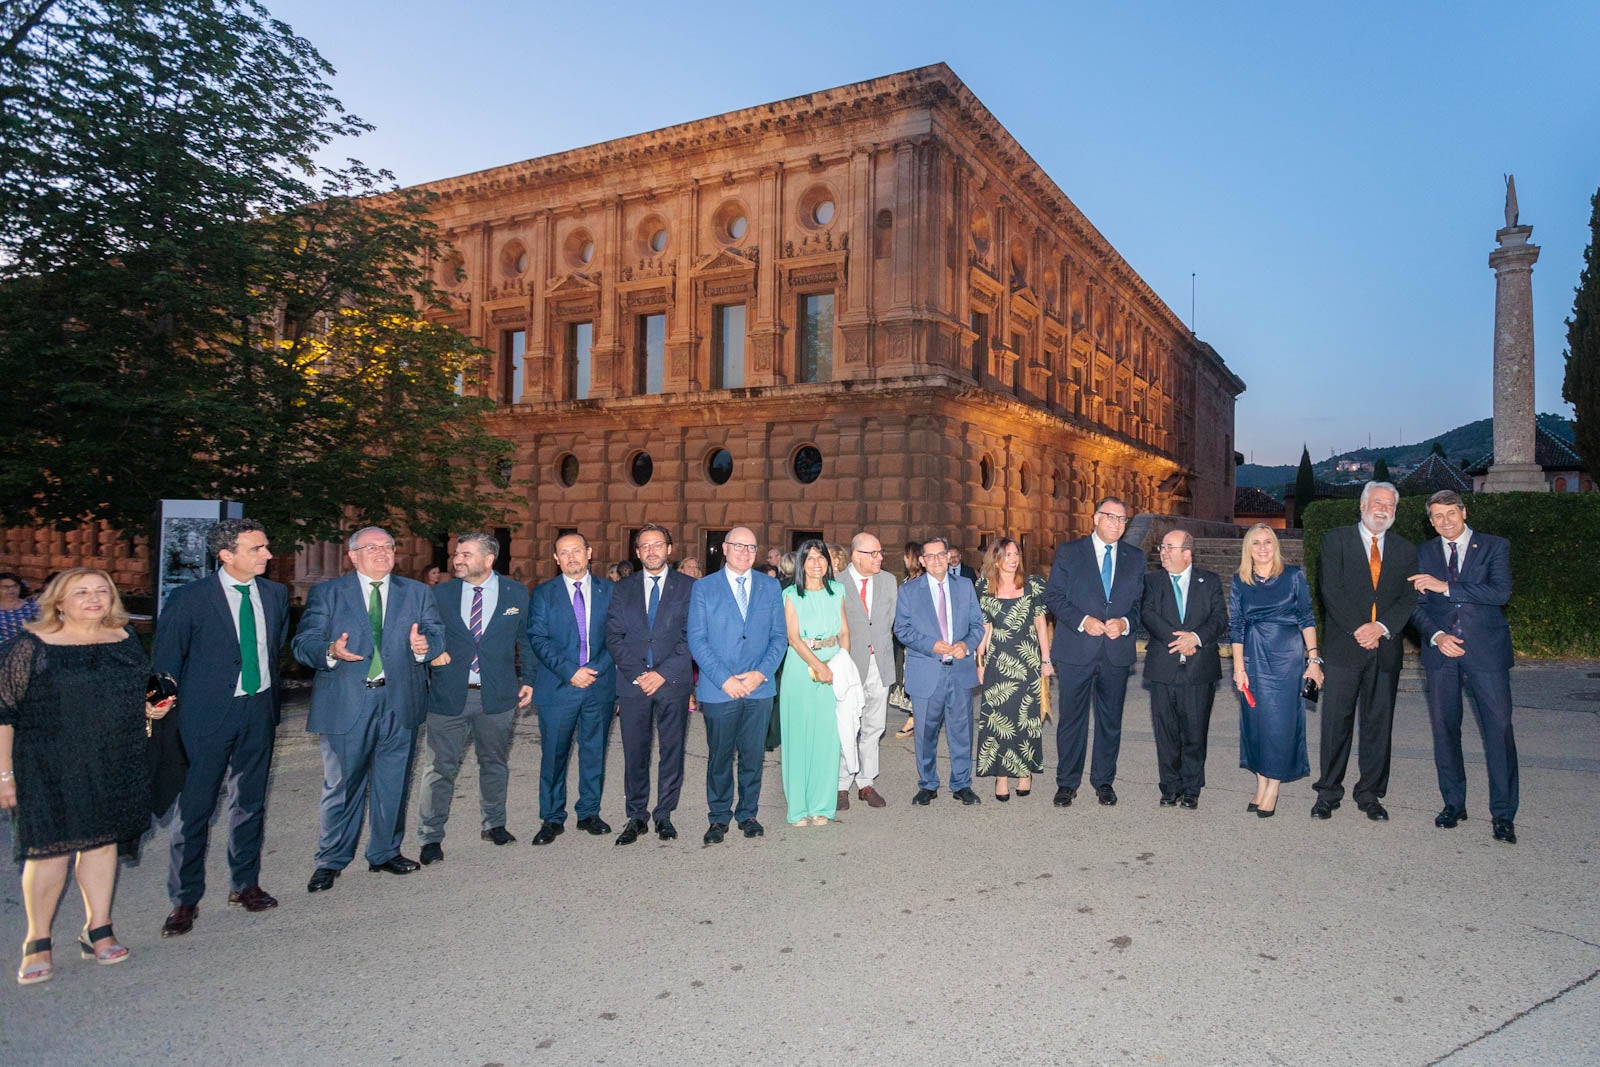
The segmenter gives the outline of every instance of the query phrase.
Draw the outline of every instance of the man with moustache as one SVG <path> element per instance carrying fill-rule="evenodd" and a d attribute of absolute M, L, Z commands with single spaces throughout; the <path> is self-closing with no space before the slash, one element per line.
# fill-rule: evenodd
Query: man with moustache
<path fill-rule="evenodd" d="M 168 891 L 174 907 L 163 925 L 162 937 L 182 936 L 192 929 L 205 888 L 205 863 L 211 822 L 223 782 L 230 782 L 228 858 L 231 878 L 229 904 L 253 913 L 275 908 L 279 902 L 258 885 L 267 787 L 281 696 L 278 658 L 289 636 L 287 587 L 262 577 L 272 557 L 264 527 L 253 519 L 238 518 L 219 521 L 207 534 L 208 548 L 221 564 L 215 576 L 186 584 L 171 595 L 160 613 L 152 658 L 153 671 L 170 676 L 178 683 L 180 736 L 189 762 L 171 835 Z"/>
<path fill-rule="evenodd" d="M 1359 716 L 1359 777 L 1352 791 L 1357 806 L 1371 821 L 1387 821 L 1389 816 L 1381 801 L 1386 794 L 1390 770 L 1392 720 L 1402 658 L 1401 633 L 1417 605 L 1418 596 L 1408 579 L 1417 573 L 1417 551 L 1411 543 L 1391 532 L 1400 495 L 1391 483 L 1368 481 L 1361 494 L 1359 524 L 1330 530 L 1322 538 L 1318 564 L 1318 590 L 1325 614 L 1320 649 L 1325 662 L 1320 754 L 1321 774 L 1314 786 L 1318 796 L 1310 812 L 1314 819 L 1328 820 L 1344 795 L 1343 781 Z"/>
<path fill-rule="evenodd" d="M 842 754 L 837 808 L 841 811 L 849 809 L 849 790 L 854 783 L 858 798 L 874 808 L 886 806 L 886 801 L 874 787 L 879 771 L 879 743 L 885 729 L 889 688 L 895 681 L 893 628 L 897 604 L 897 582 L 882 570 L 883 552 L 879 538 L 862 531 L 850 543 L 850 563 L 839 577 L 847 588 L 843 611 L 851 638 L 848 650 L 863 681 L 864 708 L 856 733 L 858 771 L 852 774 L 848 769 L 849 760 Z"/>
<path fill-rule="evenodd" d="M 291 646 L 296 660 L 316 671 L 306 729 L 320 735 L 324 772 L 314 873 L 307 885 L 308 893 L 328 890 L 353 858 L 365 806 L 371 810 L 367 855 L 370 871 L 404 875 L 419 870 L 419 864 L 401 854 L 406 788 L 416 727 L 424 720 L 427 696 L 425 661 L 445 651 L 443 624 L 428 587 L 394 574 L 395 541 L 385 529 L 367 526 L 350 536 L 347 553 L 355 572 L 313 586 Z"/>
<path fill-rule="evenodd" d="M 689 605 L 695 580 L 674 570 L 669 563 L 673 548 L 670 532 L 655 523 L 646 523 L 635 534 L 635 549 L 643 568 L 616 584 L 605 619 L 606 643 L 617 666 L 619 710 L 625 763 L 624 778 L 628 822 L 615 841 L 618 846 L 631 844 L 650 829 L 650 760 L 653 738 L 658 746 L 656 805 L 653 814 L 659 840 L 673 840 L 679 835 L 670 818 L 679 802 L 684 768 L 684 744 L 694 672 L 687 636 Z"/>
<path fill-rule="evenodd" d="M 451 564 L 454 579 L 433 586 L 431 591 L 444 625 L 446 654 L 430 664 L 426 741 L 430 762 L 423 776 L 419 815 L 420 862 L 425 866 L 444 860 L 442 842 L 465 745 L 470 738 L 478 763 L 482 839 L 499 847 L 517 840 L 505 827 L 509 755 L 517 711 L 531 704 L 534 688 L 522 680 L 534 674 L 533 652 L 526 635 L 529 595 L 525 585 L 495 573 L 493 565 L 501 546 L 491 534 L 476 532 L 459 535 Z"/>

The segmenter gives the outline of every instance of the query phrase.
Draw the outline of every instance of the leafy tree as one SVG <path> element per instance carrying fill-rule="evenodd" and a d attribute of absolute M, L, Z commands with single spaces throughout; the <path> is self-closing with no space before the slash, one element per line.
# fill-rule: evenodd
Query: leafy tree
<path fill-rule="evenodd" d="M 1431 454 L 1438 456 L 1442 459 L 1446 459 L 1445 452 L 1441 442 L 1437 438 L 1432 442 Z"/>
<path fill-rule="evenodd" d="M 1304 511 L 1314 499 L 1316 483 L 1312 465 L 1309 455 L 1308 446 L 1304 445 L 1296 476 L 1294 493 L 1295 501 L 1296 525 L 1302 525 L 1302 518 Z"/>
<path fill-rule="evenodd" d="M 1374 464 L 1372 481 L 1385 482 L 1392 480 L 1387 461 L 1384 456 L 1379 455 Z"/>
<path fill-rule="evenodd" d="M 1575 449 L 1583 459 L 1592 477 L 1600 481 L 1600 190 L 1591 199 L 1591 240 L 1585 251 L 1584 264 L 1576 289 L 1572 316 L 1566 320 L 1568 336 L 1562 397 L 1573 405 L 1575 415 L 1574 438 Z"/>
<path fill-rule="evenodd" d="M 442 307 L 424 269 L 440 252 L 423 197 L 394 189 L 391 175 L 358 164 L 318 173 L 308 161 L 321 146 L 368 127 L 343 111 L 324 80 L 332 71 L 311 45 L 251 0 L 38 0 L 0 5 L 0 377 L 16 397 L 0 447 L 0 523 L 106 521 L 127 534 L 146 532 L 158 498 L 219 497 L 239 500 L 283 542 L 327 539 L 346 526 L 346 508 L 359 520 L 392 522 L 426 537 L 485 522 L 498 512 L 494 473 L 510 447 L 483 429 L 485 401 L 456 393 L 457 375 L 470 381 L 484 354 L 468 338 L 429 320 Z"/>

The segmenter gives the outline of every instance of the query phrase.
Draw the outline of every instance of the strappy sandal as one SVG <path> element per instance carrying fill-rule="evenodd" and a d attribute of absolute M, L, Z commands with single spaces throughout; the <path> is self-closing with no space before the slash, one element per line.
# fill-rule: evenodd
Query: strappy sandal
<path fill-rule="evenodd" d="M 108 924 L 91 930 L 86 927 L 78 942 L 83 959 L 94 959 L 98 965 L 111 965 L 123 962 L 129 958 L 130 950 L 116 941 L 112 925 Z M 113 944 L 105 949 L 96 951 L 92 943 L 105 938 L 112 939 Z"/>
<path fill-rule="evenodd" d="M 31 965 L 19 967 L 17 978 L 19 985 L 27 985 L 36 984 L 51 980 L 54 975 L 52 962 L 37 962 Z M 47 937 L 25 942 L 22 954 L 23 958 L 52 950 L 52 939 Z"/>

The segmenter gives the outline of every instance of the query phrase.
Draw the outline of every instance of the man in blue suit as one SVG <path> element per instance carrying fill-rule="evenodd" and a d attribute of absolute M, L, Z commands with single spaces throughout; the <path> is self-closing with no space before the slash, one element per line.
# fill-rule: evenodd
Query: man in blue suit
<path fill-rule="evenodd" d="M 920 557 L 925 572 L 900 589 L 895 610 L 894 633 L 905 648 L 904 687 L 913 704 L 919 787 L 912 803 L 926 807 L 938 794 L 937 748 L 941 728 L 947 726 L 951 794 L 968 806 L 981 802 L 970 786 L 972 771 L 972 692 L 978 683 L 975 652 L 983 637 L 984 621 L 972 582 L 949 570 L 949 545 L 943 538 L 931 538 L 924 543 Z"/>
<path fill-rule="evenodd" d="M 776 689 L 773 678 L 788 646 L 781 588 L 777 580 L 752 570 L 758 546 L 752 530 L 742 527 L 731 530 L 723 544 L 725 564 L 721 571 L 699 580 L 692 589 L 688 622 L 689 651 L 701 670 L 696 693 L 708 739 L 707 791 L 709 827 L 702 840 L 708 845 L 723 842 L 732 816 L 748 839 L 765 833 L 757 816 L 763 770 L 764 744 Z M 734 805 L 735 755 L 737 759 L 738 798 Z"/>
<path fill-rule="evenodd" d="M 673 546 L 669 530 L 648 522 L 635 535 L 635 549 L 643 568 L 617 584 L 605 620 L 607 645 L 617 665 L 619 707 L 625 762 L 625 788 L 628 822 L 616 841 L 617 846 L 631 844 L 648 831 L 652 739 L 658 738 L 657 802 L 654 811 L 658 837 L 665 841 L 678 837 L 670 818 L 679 801 L 684 769 L 684 742 L 695 671 L 688 647 L 687 622 L 694 580 L 669 566 Z"/>
<path fill-rule="evenodd" d="M 230 904 L 257 913 L 277 906 L 277 901 L 258 884 L 268 777 L 281 696 L 278 658 L 288 638 L 287 590 L 282 584 L 261 577 L 272 557 L 264 527 L 251 519 L 224 519 L 208 532 L 208 548 L 222 565 L 214 577 L 188 583 L 174 593 L 161 611 L 152 658 L 154 672 L 170 675 L 178 683 L 180 736 L 190 760 L 171 837 L 168 889 L 173 908 L 163 926 L 162 937 L 181 936 L 191 930 L 205 886 L 205 864 L 210 824 L 224 780 L 230 785 L 228 858 L 231 878 Z"/>
<path fill-rule="evenodd" d="M 431 762 L 423 776 L 419 816 L 420 862 L 425 866 L 443 860 L 442 841 L 465 745 L 470 737 L 478 763 L 482 839 L 501 846 L 517 840 L 505 827 L 509 755 L 517 711 L 531 704 L 534 689 L 522 680 L 534 674 L 533 655 L 526 631 L 530 599 L 525 585 L 494 573 L 493 565 L 500 548 L 497 539 L 486 533 L 460 534 L 452 560 L 453 579 L 430 588 L 444 627 L 446 653 L 430 664 L 426 743 Z"/>
<path fill-rule="evenodd" d="M 1512 724 L 1512 698 L 1508 675 L 1513 662 L 1511 638 L 1503 609 L 1512 592 L 1508 540 L 1474 531 L 1466 525 L 1466 509 L 1459 494 L 1443 490 L 1430 497 L 1426 510 L 1439 536 L 1418 546 L 1418 573 L 1408 579 L 1421 595 L 1412 617 L 1421 637 L 1436 766 L 1444 806 L 1434 824 L 1447 830 L 1466 818 L 1466 777 L 1461 745 L 1464 690 L 1471 693 L 1485 752 L 1494 839 L 1515 844 L 1514 822 L 1519 800 L 1518 764 Z"/>
<path fill-rule="evenodd" d="M 406 796 L 415 731 L 425 716 L 427 693 L 425 662 L 445 649 L 443 626 L 434 599 L 423 584 L 393 574 L 395 546 L 392 536 L 380 527 L 365 527 L 349 537 L 348 556 L 356 572 L 314 585 L 292 642 L 294 658 L 316 671 L 306 729 L 320 735 L 324 772 L 314 873 L 307 885 L 308 892 L 327 891 L 354 856 L 365 806 L 371 810 L 366 856 L 370 871 L 403 875 L 417 871 L 419 864 L 401 854 Z"/>
<path fill-rule="evenodd" d="M 1146 557 L 1140 548 L 1121 542 L 1131 515 L 1124 501 L 1108 496 L 1096 504 L 1091 535 L 1063 543 L 1056 551 L 1045 593 L 1046 604 L 1057 620 L 1051 649 L 1059 685 L 1058 757 L 1056 807 L 1070 806 L 1081 783 L 1086 755 L 1091 704 L 1094 711 L 1094 738 L 1090 780 L 1101 805 L 1113 805 L 1118 801 L 1113 786 L 1120 746 L 1120 733 L 1128 676 L 1137 655 L 1130 622 L 1139 615 L 1143 594 Z"/>
<path fill-rule="evenodd" d="M 571 533 L 557 539 L 554 556 L 562 573 L 532 590 L 527 633 L 537 662 L 534 695 L 541 731 L 540 805 L 541 826 L 531 844 L 546 846 L 565 830 L 568 767 L 574 738 L 579 748 L 579 797 L 575 807 L 578 828 L 598 837 L 612 831 L 599 814 L 604 778 L 604 762 L 616 696 L 616 665 L 606 644 L 604 622 L 613 591 L 612 582 L 590 575 L 592 550 L 583 534 Z"/>

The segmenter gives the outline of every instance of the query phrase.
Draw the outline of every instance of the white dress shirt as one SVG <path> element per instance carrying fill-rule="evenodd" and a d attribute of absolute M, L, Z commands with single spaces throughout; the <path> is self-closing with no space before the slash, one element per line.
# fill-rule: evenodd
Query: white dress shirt
<path fill-rule="evenodd" d="M 492 571 L 482 584 L 482 625 L 486 631 L 493 616 L 498 600 L 498 575 Z M 475 587 L 471 582 L 463 580 L 461 607 L 461 617 L 469 632 L 471 631 L 471 609 Z M 481 684 L 481 672 L 471 670 L 469 659 L 469 684 Z"/>
<path fill-rule="evenodd" d="M 236 641 L 239 637 L 239 611 L 244 595 L 236 589 L 235 585 L 247 585 L 254 613 L 256 634 L 257 660 L 260 667 L 260 684 L 256 692 L 264 692 L 271 688 L 270 671 L 264 605 L 254 577 L 247 582 L 240 582 L 220 567 L 217 572 L 234 626 Z M 242 672 L 236 682 L 234 697 L 250 695 L 244 692 Z"/>

